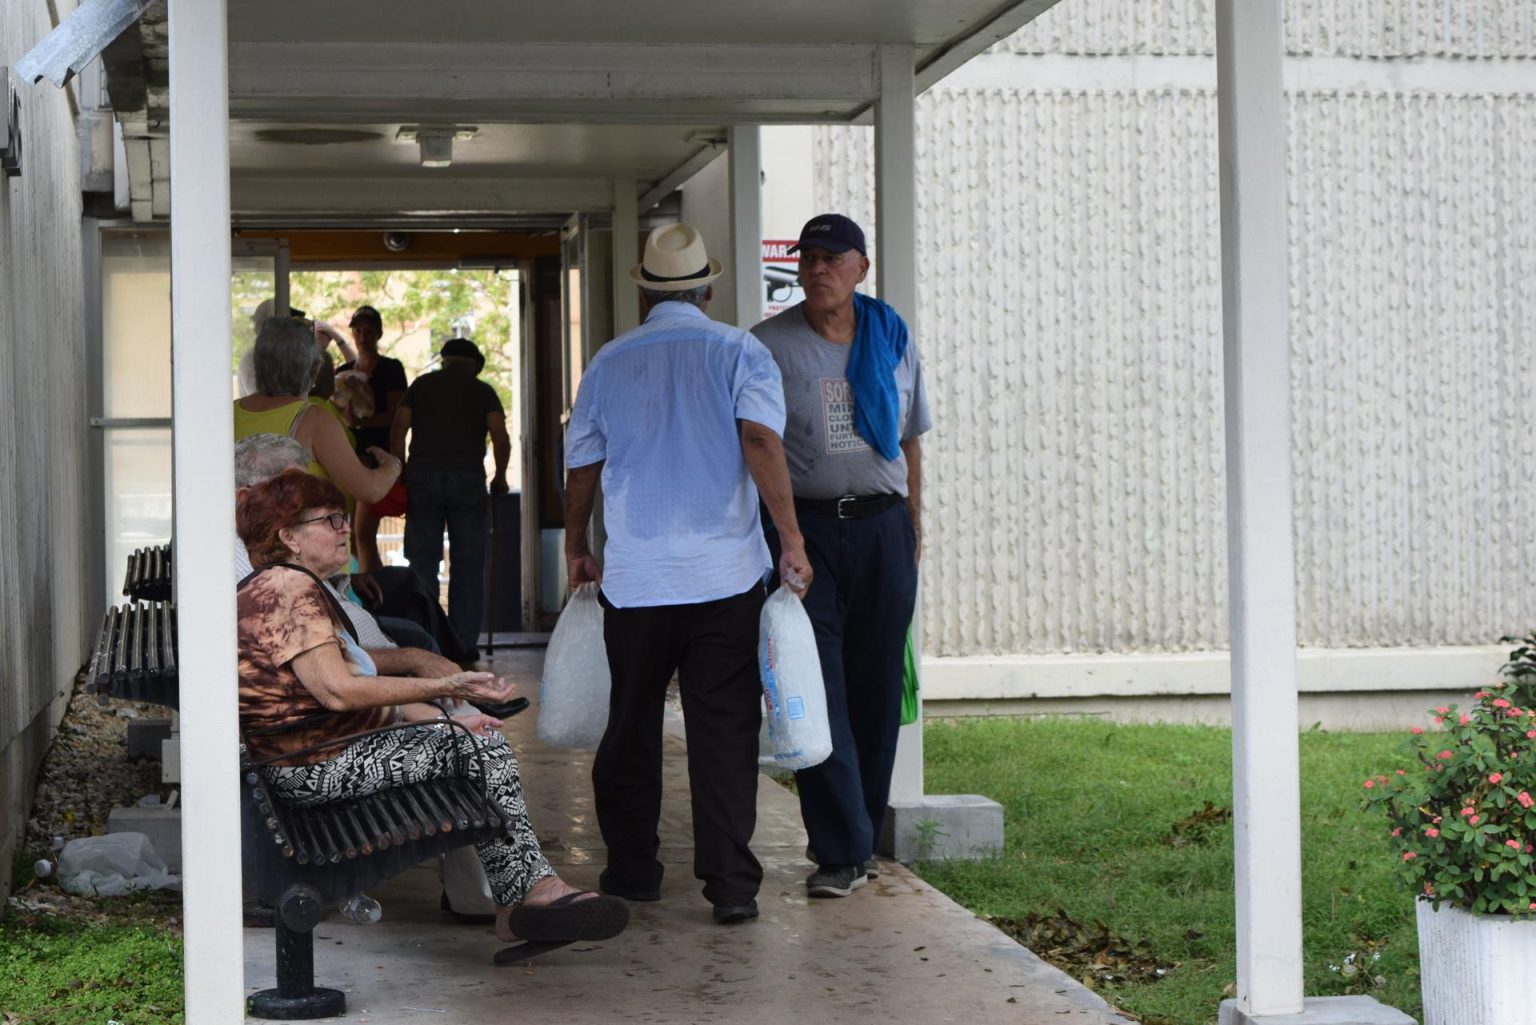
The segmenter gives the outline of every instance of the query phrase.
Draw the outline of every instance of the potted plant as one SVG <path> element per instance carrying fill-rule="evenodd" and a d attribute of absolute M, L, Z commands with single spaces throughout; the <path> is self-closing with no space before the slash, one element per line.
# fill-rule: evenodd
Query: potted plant
<path fill-rule="evenodd" d="M 1390 842 L 1399 868 L 1416 893 L 1425 1025 L 1536 1025 L 1536 815 L 1536 635 L 1519 641 L 1496 681 L 1474 695 L 1470 706 L 1446 705 L 1433 709 L 1434 728 L 1414 727 L 1405 745 L 1413 767 L 1365 780 L 1365 805 L 1382 810 L 1390 821 Z"/>

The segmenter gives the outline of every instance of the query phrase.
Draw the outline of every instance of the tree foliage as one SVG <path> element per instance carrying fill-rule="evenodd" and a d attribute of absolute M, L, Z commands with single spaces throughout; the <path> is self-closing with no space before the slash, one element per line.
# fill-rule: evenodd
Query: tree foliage
<path fill-rule="evenodd" d="M 512 321 L 520 307 L 516 271 L 494 269 L 467 269 L 409 270 L 389 269 L 352 271 L 294 271 L 290 276 L 290 304 L 311 317 L 327 321 L 345 332 L 352 311 L 361 304 L 373 305 L 380 313 L 384 328 L 381 350 L 398 355 L 396 347 L 408 337 L 426 332 L 431 342 L 428 358 L 404 360 L 410 379 L 435 368 L 435 354 L 442 341 L 457 336 L 472 339 L 485 355 L 486 365 L 480 376 L 495 388 L 510 416 L 515 407 L 518 354 Z M 273 280 L 271 272 L 237 272 L 232 283 L 232 321 L 235 363 L 255 341 L 251 315 L 259 303 L 272 294 Z"/>

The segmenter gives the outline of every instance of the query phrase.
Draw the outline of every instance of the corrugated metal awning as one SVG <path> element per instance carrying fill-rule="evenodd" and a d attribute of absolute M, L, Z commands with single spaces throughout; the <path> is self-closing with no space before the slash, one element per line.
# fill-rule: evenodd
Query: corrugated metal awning
<path fill-rule="evenodd" d="M 61 87 L 82 70 L 142 15 L 154 0 L 86 0 L 77 9 L 27 53 L 16 65 L 16 73 L 25 81 L 35 84 L 45 78 Z"/>

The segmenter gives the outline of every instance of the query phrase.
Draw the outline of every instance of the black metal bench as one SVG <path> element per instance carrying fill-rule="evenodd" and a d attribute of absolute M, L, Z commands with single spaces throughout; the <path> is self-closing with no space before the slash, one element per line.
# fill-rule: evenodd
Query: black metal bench
<path fill-rule="evenodd" d="M 179 708 L 179 682 L 177 660 L 177 618 L 174 604 L 152 600 L 148 603 L 134 602 L 108 609 L 103 618 L 88 669 L 86 687 L 104 705 L 111 699 L 151 702 L 174 708 Z"/>
<path fill-rule="evenodd" d="M 248 1014 L 268 1019 L 309 1019 L 344 1014 L 346 1000 L 342 991 L 314 986 L 313 928 L 321 921 L 323 910 L 450 849 L 506 835 L 508 822 L 484 789 L 483 765 L 478 781 L 470 778 L 468 762 L 461 757 L 456 776 L 381 790 L 368 796 L 308 807 L 293 806 L 278 798 L 258 771 L 263 762 L 250 761 L 242 744 L 242 850 L 245 882 L 258 899 L 276 908 L 276 987 L 258 992 L 247 999 Z M 324 746 L 342 746 L 368 733 L 337 739 Z M 421 725 L 401 723 L 371 733 Z M 462 725 L 450 722 L 449 728 L 464 730 Z"/>
<path fill-rule="evenodd" d="M 461 759 L 455 776 L 387 789 L 359 798 L 305 808 L 287 804 L 274 794 L 241 744 L 243 880 L 256 899 L 275 909 L 277 987 L 258 992 L 247 999 L 248 1014 L 257 1018 L 294 1020 L 336 1016 L 346 1011 L 342 991 L 314 986 L 313 931 L 327 905 L 335 905 L 448 850 L 504 836 L 509 828 L 501 809 L 489 798 L 483 783 L 470 778 L 468 762 Z M 105 614 L 89 666 L 86 688 L 104 705 L 111 699 L 146 701 L 178 708 L 177 620 L 175 604 L 153 599 L 110 608 Z M 169 592 L 170 548 L 166 546 L 136 551 L 129 561 L 125 592 L 141 598 Z M 500 714 L 516 714 L 527 701 L 520 699 Z M 321 746 L 342 746 L 358 738 L 350 735 Z M 419 724 L 402 723 L 382 729 L 397 729 Z M 469 732 L 456 722 L 447 727 Z"/>
<path fill-rule="evenodd" d="M 166 544 L 134 550 L 128 558 L 123 589 L 123 595 L 136 600 L 170 602 L 173 597 L 172 545 Z"/>

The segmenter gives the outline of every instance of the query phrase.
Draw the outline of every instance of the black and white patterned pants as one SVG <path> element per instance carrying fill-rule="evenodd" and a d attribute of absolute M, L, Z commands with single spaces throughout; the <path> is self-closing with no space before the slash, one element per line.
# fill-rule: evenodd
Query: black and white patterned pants
<path fill-rule="evenodd" d="M 497 905 L 508 906 L 520 903 L 536 882 L 555 873 L 543 855 L 527 814 L 516 755 L 500 733 L 473 739 L 461 730 L 425 722 L 422 726 L 366 736 L 345 747 L 331 759 L 305 766 L 268 766 L 263 770 L 270 785 L 289 801 L 304 806 L 367 795 L 390 786 L 457 775 L 460 759 L 469 765 L 471 776 L 478 779 L 481 764 L 471 749 L 478 744 L 483 754 L 489 795 L 509 820 L 508 835 L 476 845 Z"/>

